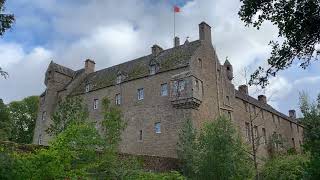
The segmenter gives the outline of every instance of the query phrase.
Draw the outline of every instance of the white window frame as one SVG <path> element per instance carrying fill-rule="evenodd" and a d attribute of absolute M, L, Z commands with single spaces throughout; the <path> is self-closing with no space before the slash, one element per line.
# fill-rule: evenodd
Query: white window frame
<path fill-rule="evenodd" d="M 115 99 L 115 103 L 116 105 L 120 105 L 121 103 L 121 95 L 119 92 L 117 95 L 116 93 Z"/>
<path fill-rule="evenodd" d="M 85 91 L 87 94 L 90 90 L 90 84 L 86 84 Z"/>
<path fill-rule="evenodd" d="M 117 75 L 116 80 L 116 84 L 120 84 L 122 81 L 122 75 Z"/>
<path fill-rule="evenodd" d="M 160 95 L 163 96 L 168 96 L 168 84 L 166 83 L 162 84 L 161 85 L 161 90 Z"/>
<path fill-rule="evenodd" d="M 161 134 L 161 122 L 156 122 L 154 125 L 154 129 L 156 134 Z"/>
<path fill-rule="evenodd" d="M 152 75 L 156 74 L 156 65 L 150 65 L 150 75 Z"/>
<path fill-rule="evenodd" d="M 139 88 L 137 91 L 137 96 L 138 100 L 143 100 L 144 98 L 144 88 Z"/>
<path fill-rule="evenodd" d="M 93 109 L 96 110 L 98 109 L 99 104 L 99 100 L 98 99 L 94 99 L 93 104 Z"/>

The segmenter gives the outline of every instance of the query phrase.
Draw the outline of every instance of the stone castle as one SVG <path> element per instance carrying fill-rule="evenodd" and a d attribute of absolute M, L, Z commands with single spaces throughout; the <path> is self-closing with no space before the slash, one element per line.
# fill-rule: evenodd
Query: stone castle
<path fill-rule="evenodd" d="M 47 145 L 51 138 L 45 131 L 51 122 L 50 118 L 57 105 L 58 99 L 62 99 L 68 96 L 81 96 L 89 109 L 89 118 L 97 123 L 97 129 L 102 118 L 101 101 L 104 97 L 108 97 L 115 105 L 119 106 L 127 123 L 127 127 L 122 134 L 122 141 L 120 145 L 120 151 L 124 153 L 176 158 L 176 146 L 178 139 L 179 130 L 187 119 L 191 120 L 196 128 L 200 128 L 208 121 L 212 121 L 220 115 L 225 115 L 231 119 L 242 134 L 244 139 L 250 144 L 253 138 L 259 139 L 260 145 L 257 153 L 264 157 L 267 153 L 267 144 L 268 138 L 275 134 L 286 140 L 288 146 L 295 148 L 299 151 L 302 141 L 303 127 L 297 123 L 295 111 L 290 109 L 288 117 L 267 104 L 266 96 L 260 94 L 257 99 L 249 96 L 247 85 L 241 85 L 237 91 L 232 83 L 233 75 L 233 66 L 227 61 L 221 65 L 212 44 L 211 27 L 203 21 L 199 26 L 199 40 L 191 42 L 187 41 L 180 45 L 179 38 L 174 38 L 174 47 L 166 50 L 157 45 L 152 46 L 151 54 L 95 72 L 95 61 L 86 59 L 84 68 L 76 71 L 51 62 L 45 74 L 46 91 L 40 96 L 40 106 L 34 135 L 33 143 Z M 251 131 L 254 131 L 254 136 L 251 136 Z"/>

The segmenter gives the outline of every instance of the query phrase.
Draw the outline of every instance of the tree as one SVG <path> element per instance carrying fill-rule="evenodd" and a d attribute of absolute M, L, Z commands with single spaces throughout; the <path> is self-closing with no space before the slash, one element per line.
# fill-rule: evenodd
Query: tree
<path fill-rule="evenodd" d="M 302 68 L 306 68 L 313 60 L 317 60 L 320 52 L 317 48 L 320 40 L 320 0 L 268 0 L 264 1 L 250 0 L 239 0 L 243 3 L 240 9 L 239 14 L 241 20 L 245 22 L 247 27 L 251 25 L 259 29 L 264 21 L 269 21 L 279 28 L 278 35 L 281 39 L 282 42 L 276 41 L 269 41 L 272 48 L 271 57 L 267 60 L 268 64 L 267 70 L 263 67 L 259 67 L 251 76 L 250 84 L 258 84 L 264 87 L 269 83 L 268 79 L 275 76 L 281 70 L 288 68 L 294 61 L 298 61 Z"/>
<path fill-rule="evenodd" d="M 12 128 L 11 132 L 10 141 L 13 141 L 19 143 L 23 143 L 27 144 L 32 142 L 32 140 L 34 132 L 35 124 L 37 117 L 38 110 L 39 104 L 39 97 L 37 96 L 31 96 L 19 101 L 15 101 L 10 103 L 8 107 L 9 112 L 10 120 L 12 124 Z"/>
<path fill-rule="evenodd" d="M 2 99 L 0 99 L 0 141 L 9 140 L 11 134 L 11 130 L 12 126 L 9 116 L 9 114 L 7 106 L 4 104 Z"/>
<path fill-rule="evenodd" d="M 303 136 L 304 140 L 303 141 L 303 146 L 305 150 L 306 151 L 310 152 L 310 162 L 307 169 L 306 170 L 308 179 L 319 179 L 320 177 L 320 171 L 319 173 L 320 165 L 320 150 L 319 152 L 320 146 L 320 94 L 318 95 L 317 100 L 316 102 L 310 103 L 309 100 L 308 95 L 305 93 L 300 93 L 300 108 L 303 115 L 304 116 L 301 122 L 302 123 L 304 127 Z"/>
<path fill-rule="evenodd" d="M 71 124 L 76 121 L 79 122 L 84 122 L 88 117 L 88 111 L 81 97 L 68 97 L 64 100 L 60 100 L 57 106 L 56 110 L 52 116 L 52 123 L 47 130 L 48 133 L 52 135 L 57 135 L 67 128 L 69 124 Z"/>
<path fill-rule="evenodd" d="M 193 126 L 192 122 L 189 118 L 184 124 L 179 134 L 179 140 L 177 146 L 177 153 L 178 157 L 181 162 L 182 166 L 182 171 L 185 176 L 190 178 L 194 177 L 195 174 L 197 170 L 196 171 L 197 164 L 196 166 L 197 160 L 197 147 L 196 140 L 197 134 L 196 130 Z"/>
<path fill-rule="evenodd" d="M 4 12 L 5 8 L 4 3 L 5 5 L 6 0 L 0 0 L 0 36 L 3 36 L 4 32 L 11 27 L 15 19 L 14 15 L 12 14 L 5 14 Z M 0 68 L 0 76 L 3 76 L 5 79 L 8 75 L 8 73 L 2 70 L 1 66 Z"/>
<path fill-rule="evenodd" d="M 194 172 L 186 172 L 190 179 L 248 179 L 253 176 L 251 160 L 246 152 L 246 148 L 243 143 L 240 136 L 234 128 L 230 119 L 223 117 L 219 117 L 219 118 L 205 125 L 195 140 L 194 135 L 194 129 L 190 126 L 190 122 L 187 121 L 185 127 L 185 132 L 182 131 L 179 141 L 179 157 L 183 157 L 182 162 L 187 161 L 187 167 L 183 170 L 194 171 Z M 194 151 L 191 150 L 194 145 Z M 184 134 L 187 136 L 182 136 Z"/>
<path fill-rule="evenodd" d="M 277 156 L 267 161 L 263 168 L 262 167 L 262 172 L 261 172 L 263 179 L 267 180 L 282 179 L 291 180 L 304 179 L 304 169 L 308 162 L 308 158 L 307 155 L 303 154 L 295 154 L 291 155 L 287 155 Z"/>

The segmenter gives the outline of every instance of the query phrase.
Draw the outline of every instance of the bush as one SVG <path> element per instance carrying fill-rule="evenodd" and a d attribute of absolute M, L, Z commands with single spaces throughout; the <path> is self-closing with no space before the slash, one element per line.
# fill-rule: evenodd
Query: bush
<path fill-rule="evenodd" d="M 287 155 L 277 156 L 269 160 L 264 166 L 261 174 L 263 178 L 267 180 L 282 179 L 291 180 L 302 179 L 304 175 L 304 169 L 308 163 L 308 158 L 306 155 L 296 154 L 294 155 Z"/>

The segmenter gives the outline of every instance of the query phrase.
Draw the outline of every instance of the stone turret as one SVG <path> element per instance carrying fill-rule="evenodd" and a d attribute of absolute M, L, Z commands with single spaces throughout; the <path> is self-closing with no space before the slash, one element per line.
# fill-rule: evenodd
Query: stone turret
<path fill-rule="evenodd" d="M 93 73 L 95 70 L 95 62 L 93 60 L 89 59 L 88 58 L 85 62 L 85 73 L 88 74 Z"/>
<path fill-rule="evenodd" d="M 176 47 L 180 45 L 180 41 L 179 37 L 175 37 L 174 40 L 174 47 Z"/>
<path fill-rule="evenodd" d="M 259 95 L 258 98 L 259 101 L 263 103 L 267 103 L 267 99 L 265 95 Z"/>
<path fill-rule="evenodd" d="M 289 117 L 293 119 L 296 119 L 296 111 L 294 110 L 289 110 Z"/>
<path fill-rule="evenodd" d="M 227 58 L 224 64 L 225 69 L 226 67 L 227 78 L 231 81 L 233 78 L 233 68 L 231 64 L 228 60 Z"/>
<path fill-rule="evenodd" d="M 238 88 L 239 91 L 244 94 L 248 95 L 248 86 L 246 85 L 240 85 Z"/>

